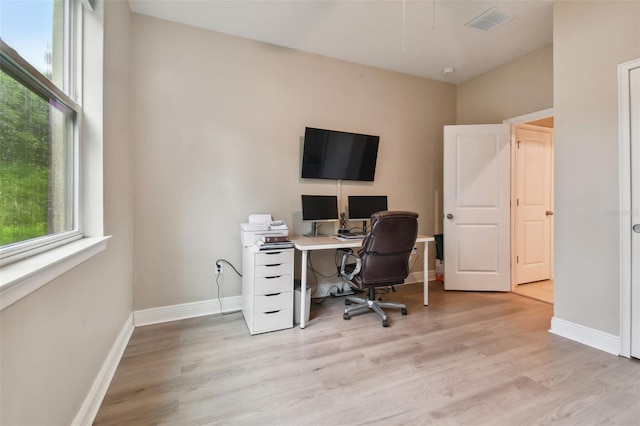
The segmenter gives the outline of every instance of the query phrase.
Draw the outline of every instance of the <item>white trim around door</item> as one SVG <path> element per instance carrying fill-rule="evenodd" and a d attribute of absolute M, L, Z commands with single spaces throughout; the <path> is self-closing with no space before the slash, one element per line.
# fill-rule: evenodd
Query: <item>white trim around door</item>
<path fill-rule="evenodd" d="M 619 218 L 620 242 L 620 336 L 621 343 L 620 356 L 631 357 L 632 331 L 632 258 L 631 250 L 632 240 L 631 229 L 633 225 L 631 174 L 631 121 L 630 76 L 631 70 L 640 67 L 640 58 L 629 62 L 618 65 L 619 111 L 619 154 L 620 204 L 618 214 Z M 640 303 L 636 303 L 637 308 Z"/>

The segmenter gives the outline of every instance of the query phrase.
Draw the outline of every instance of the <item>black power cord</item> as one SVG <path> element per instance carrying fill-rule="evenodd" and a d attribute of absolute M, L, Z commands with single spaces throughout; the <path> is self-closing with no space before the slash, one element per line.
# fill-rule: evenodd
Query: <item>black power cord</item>
<path fill-rule="evenodd" d="M 228 264 L 234 271 L 238 276 L 242 277 L 242 275 L 236 268 L 232 263 L 225 259 L 217 259 L 215 262 L 215 268 L 214 272 L 221 269 L 221 264 L 224 263 Z M 228 314 L 223 311 L 221 299 L 221 292 L 219 279 L 221 274 L 216 274 L 215 280 L 217 288 L 217 295 L 220 308 L 220 314 L 224 315 Z M 234 313 L 238 311 L 236 311 L 228 313 Z"/>

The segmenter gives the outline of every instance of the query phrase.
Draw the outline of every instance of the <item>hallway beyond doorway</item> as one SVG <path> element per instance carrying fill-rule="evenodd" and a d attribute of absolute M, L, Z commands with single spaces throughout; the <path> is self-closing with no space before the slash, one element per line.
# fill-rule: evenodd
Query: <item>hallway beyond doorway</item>
<path fill-rule="evenodd" d="M 550 304 L 554 304 L 554 284 L 553 280 L 544 280 L 541 281 L 523 284 L 518 285 L 513 291 L 513 293 Z"/>

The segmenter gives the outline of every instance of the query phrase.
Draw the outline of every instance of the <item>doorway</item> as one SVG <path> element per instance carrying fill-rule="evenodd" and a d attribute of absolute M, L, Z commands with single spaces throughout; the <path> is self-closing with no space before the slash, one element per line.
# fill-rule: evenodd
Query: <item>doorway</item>
<path fill-rule="evenodd" d="M 640 58 L 618 66 L 620 113 L 619 130 L 620 140 L 620 208 L 619 212 L 620 224 L 621 274 L 620 278 L 621 284 L 621 320 L 620 324 L 621 346 L 620 355 L 627 357 L 640 358 L 640 255 L 640 221 L 637 216 L 640 209 Z"/>
<path fill-rule="evenodd" d="M 544 189 L 546 203 L 540 203 L 549 234 L 539 245 L 547 260 L 547 275 L 533 277 L 539 284 L 533 285 L 514 281 L 514 266 L 519 256 L 515 246 L 515 200 L 515 168 L 514 130 L 517 125 L 553 136 L 553 108 L 506 120 L 501 124 L 444 126 L 444 154 L 443 193 L 445 290 L 490 291 L 516 291 L 519 283 L 522 291 L 543 285 L 546 289 L 546 294 L 535 293 L 528 296 L 553 304 L 552 250 L 553 238 L 553 211 L 551 203 L 553 198 L 552 151 L 546 154 L 548 161 Z M 529 250 L 529 243 L 525 241 L 522 247 Z M 552 138 L 546 146 L 552 148 Z"/>
<path fill-rule="evenodd" d="M 553 128 L 554 122 L 551 109 L 505 121 L 512 125 L 511 198 L 511 262 L 512 266 L 511 287 L 514 293 L 552 304 L 554 300 L 553 261 Z"/>

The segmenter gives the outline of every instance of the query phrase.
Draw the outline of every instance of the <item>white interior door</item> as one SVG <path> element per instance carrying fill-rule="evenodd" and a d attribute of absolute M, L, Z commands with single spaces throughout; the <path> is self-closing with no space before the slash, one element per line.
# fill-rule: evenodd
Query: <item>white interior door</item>
<path fill-rule="evenodd" d="M 489 291 L 510 291 L 510 126 L 502 124 L 484 125 L 444 126 L 444 174 L 443 179 L 444 221 L 444 287 L 448 290 Z"/>
<path fill-rule="evenodd" d="M 631 218 L 633 227 L 631 231 L 631 348 L 631 357 L 640 358 L 640 216 L 638 212 L 640 212 L 640 66 L 629 71 L 630 118 L 631 168 Z"/>
<path fill-rule="evenodd" d="M 552 154 L 552 129 L 542 127 L 526 125 L 515 125 L 516 161 L 515 240 L 515 263 L 514 271 L 516 284 L 551 279 L 551 238 L 553 213 L 551 192 Z"/>

